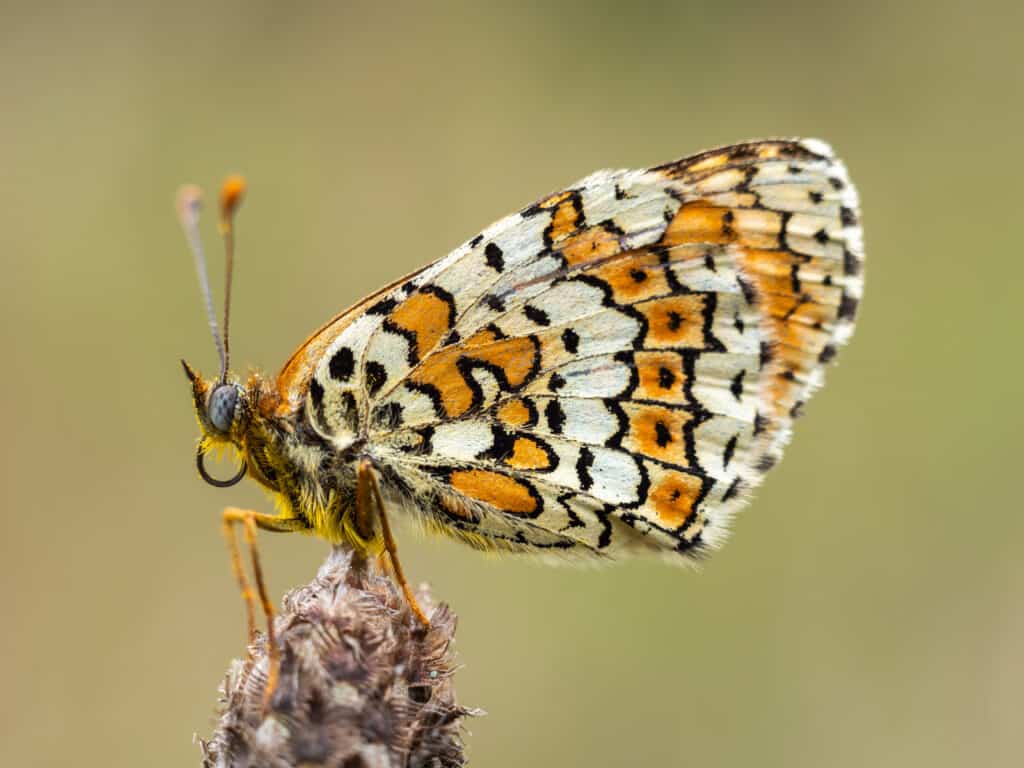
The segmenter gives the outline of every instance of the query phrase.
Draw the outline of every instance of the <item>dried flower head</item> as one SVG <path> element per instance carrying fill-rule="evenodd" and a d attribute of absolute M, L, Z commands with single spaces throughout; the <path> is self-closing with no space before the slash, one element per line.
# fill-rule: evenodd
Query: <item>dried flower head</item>
<path fill-rule="evenodd" d="M 432 620 L 428 630 L 412 620 L 405 600 L 391 579 L 360 562 L 350 551 L 334 549 L 313 581 L 285 595 L 282 613 L 275 621 L 282 653 L 281 678 L 264 714 L 262 703 L 269 659 L 262 635 L 251 645 L 248 659 L 234 661 L 222 685 L 218 727 L 210 739 L 201 743 L 206 768 L 321 766 L 336 768 L 390 768 L 398 766 L 462 766 L 465 762 L 460 726 L 463 717 L 477 713 L 457 705 L 452 678 L 454 669 L 452 644 L 456 620 L 446 604 L 434 606 L 425 585 L 416 596 Z"/>

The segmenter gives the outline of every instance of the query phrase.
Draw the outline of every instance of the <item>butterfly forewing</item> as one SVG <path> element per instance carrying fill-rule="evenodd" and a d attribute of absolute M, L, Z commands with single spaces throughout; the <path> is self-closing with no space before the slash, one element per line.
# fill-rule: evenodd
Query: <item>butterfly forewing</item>
<path fill-rule="evenodd" d="M 601 171 L 502 220 L 445 257 L 355 308 L 304 345 L 317 359 L 313 379 L 281 378 L 288 402 L 304 401 L 313 428 L 340 446 L 360 435 L 392 496 L 408 499 L 429 524 L 482 547 L 530 550 L 557 548 L 609 555 L 641 549 L 676 551 L 692 557 L 722 540 L 728 519 L 779 457 L 794 418 L 822 377 L 822 369 L 850 334 L 861 289 L 862 250 L 856 196 L 843 167 L 822 142 L 777 140 L 721 148 L 645 171 Z"/>

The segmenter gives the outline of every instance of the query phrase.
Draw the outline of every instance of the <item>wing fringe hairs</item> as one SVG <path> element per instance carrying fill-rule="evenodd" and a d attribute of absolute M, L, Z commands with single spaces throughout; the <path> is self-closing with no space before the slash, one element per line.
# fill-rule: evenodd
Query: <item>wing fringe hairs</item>
<path fill-rule="evenodd" d="M 217 728 L 209 740 L 200 741 L 204 768 L 286 767 L 308 765 L 390 768 L 394 766 L 432 766 L 452 768 L 466 764 L 462 734 L 462 719 L 480 713 L 457 705 L 453 682 L 455 617 L 446 604 L 435 606 L 425 585 L 416 596 L 431 618 L 431 627 L 426 632 L 410 622 L 404 599 L 390 578 L 353 565 L 352 552 L 335 547 L 311 583 L 288 592 L 276 623 L 282 655 L 281 677 L 265 715 L 261 709 L 267 669 L 267 647 L 263 634 L 250 646 L 248 659 L 233 661 L 220 688 Z"/>

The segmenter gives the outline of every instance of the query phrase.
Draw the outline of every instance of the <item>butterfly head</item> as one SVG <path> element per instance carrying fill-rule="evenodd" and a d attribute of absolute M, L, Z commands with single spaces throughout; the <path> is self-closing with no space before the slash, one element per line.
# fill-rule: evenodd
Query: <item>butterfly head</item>
<path fill-rule="evenodd" d="M 185 362 L 181 361 L 192 388 L 193 403 L 202 435 L 197 454 L 197 465 L 200 474 L 209 484 L 221 487 L 227 487 L 240 481 L 246 473 L 247 461 L 247 434 L 252 423 L 252 395 L 246 388 L 234 381 L 207 380 Z M 241 456 L 240 469 L 235 476 L 227 480 L 219 480 L 210 475 L 204 464 L 204 456 L 221 448 L 232 448 Z"/>
<path fill-rule="evenodd" d="M 194 405 L 204 439 L 214 443 L 230 443 L 240 447 L 250 418 L 250 395 L 243 386 L 233 381 L 206 380 L 186 362 L 182 361 L 186 375 L 192 385 Z"/>

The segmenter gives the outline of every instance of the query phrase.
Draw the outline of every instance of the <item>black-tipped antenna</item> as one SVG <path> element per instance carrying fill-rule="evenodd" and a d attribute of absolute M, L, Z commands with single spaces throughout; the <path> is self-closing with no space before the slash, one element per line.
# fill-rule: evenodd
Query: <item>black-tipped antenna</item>
<path fill-rule="evenodd" d="M 223 368 L 221 378 L 222 383 L 226 382 L 227 373 L 230 360 L 230 345 L 229 323 L 234 254 L 233 218 L 242 201 L 245 190 L 245 179 L 240 176 L 229 176 L 222 186 L 220 200 L 220 228 L 223 238 L 225 253 L 225 299 L 224 303 Z"/>
<path fill-rule="evenodd" d="M 178 191 L 177 206 L 178 215 L 194 258 L 196 270 L 208 317 L 210 329 L 220 358 L 221 368 L 221 379 L 225 380 L 227 373 L 227 350 L 218 330 L 204 253 L 198 229 L 198 223 L 202 196 L 200 188 L 194 185 L 185 185 Z"/>

